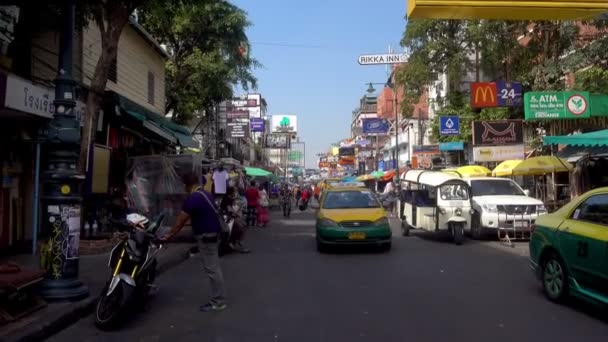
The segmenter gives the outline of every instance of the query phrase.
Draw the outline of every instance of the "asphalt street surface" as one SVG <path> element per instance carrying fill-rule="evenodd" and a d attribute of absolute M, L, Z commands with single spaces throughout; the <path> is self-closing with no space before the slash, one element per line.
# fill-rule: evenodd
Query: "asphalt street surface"
<path fill-rule="evenodd" d="M 491 243 L 468 241 L 462 246 L 418 234 L 405 238 L 395 232 L 392 250 L 386 254 L 371 250 L 340 250 L 336 253 L 320 254 L 315 250 L 313 218 L 311 213 L 296 212 L 288 221 L 275 216 L 270 228 L 249 230 L 247 240 L 254 253 L 247 255 L 230 255 L 223 258 L 222 263 L 230 302 L 228 309 L 219 313 L 201 313 L 197 308 L 207 300 L 209 286 L 199 259 L 193 258 L 163 274 L 158 280 L 159 289 L 144 311 L 136 314 L 117 332 L 101 332 L 95 328 L 92 317 L 85 317 L 71 327 L 52 337 L 52 341 L 206 341 L 222 342 L 243 341 L 464 341 L 571 341 L 577 339 L 587 341 L 608 341 L 608 325 L 605 312 L 577 302 L 566 305 L 556 305 L 546 300 L 529 269 L 526 257 L 505 250 Z"/>

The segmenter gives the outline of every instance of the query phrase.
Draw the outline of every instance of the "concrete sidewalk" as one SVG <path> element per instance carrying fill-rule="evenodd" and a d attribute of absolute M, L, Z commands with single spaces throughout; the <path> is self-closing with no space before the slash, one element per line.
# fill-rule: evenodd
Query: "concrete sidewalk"
<path fill-rule="evenodd" d="M 79 265 L 80 271 L 79 279 L 89 287 L 90 294 L 87 298 L 77 302 L 71 302 L 49 303 L 48 306 L 17 321 L 0 328 L 0 341 L 37 341 L 48 337 L 76 322 L 81 318 L 88 316 L 94 309 L 98 297 L 109 276 L 109 271 L 107 264 L 109 253 L 81 256 Z M 158 254 L 158 270 L 159 274 L 187 259 L 189 255 L 189 250 L 194 244 L 187 242 L 175 242 L 167 245 L 165 250 Z M 11 259 L 21 265 L 35 267 L 39 265 L 38 256 L 22 255 Z M 188 241 L 187 235 L 191 234 L 189 229 L 185 229 L 179 235 L 177 241 Z"/>

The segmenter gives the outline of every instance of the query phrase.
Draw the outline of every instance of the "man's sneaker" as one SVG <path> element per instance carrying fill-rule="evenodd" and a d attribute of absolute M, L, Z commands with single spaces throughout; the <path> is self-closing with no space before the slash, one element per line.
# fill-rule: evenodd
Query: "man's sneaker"
<path fill-rule="evenodd" d="M 227 308 L 227 305 L 225 304 L 214 304 L 208 303 L 200 307 L 200 311 L 205 312 L 211 312 L 213 311 L 218 312 L 222 311 Z"/>

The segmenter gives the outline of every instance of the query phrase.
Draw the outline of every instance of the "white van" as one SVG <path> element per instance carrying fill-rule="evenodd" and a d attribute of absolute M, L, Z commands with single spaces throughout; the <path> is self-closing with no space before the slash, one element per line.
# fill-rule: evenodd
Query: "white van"
<path fill-rule="evenodd" d="M 507 178 L 475 177 L 463 179 L 469 184 L 472 198 L 472 204 L 474 211 L 469 232 L 474 238 L 479 239 L 491 234 L 498 235 L 507 233 L 528 236 L 537 216 L 548 213 L 542 201 L 529 196 L 528 192 L 523 190 L 517 183 Z"/>

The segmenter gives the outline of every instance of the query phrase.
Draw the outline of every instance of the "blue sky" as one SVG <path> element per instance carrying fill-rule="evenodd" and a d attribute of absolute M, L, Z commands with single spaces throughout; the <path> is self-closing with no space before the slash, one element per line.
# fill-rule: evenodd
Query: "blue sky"
<path fill-rule="evenodd" d="M 232 0 L 232 2 L 248 12 L 252 26 L 247 33 L 252 44 L 251 54 L 265 66 L 255 71 L 259 81 L 258 91 L 267 99 L 269 114 L 296 114 L 298 118 L 298 133 L 301 139 L 306 142 L 306 167 L 316 167 L 317 153 L 327 151 L 330 144 L 348 136 L 352 112 L 367 88 L 366 82 L 386 82 L 387 74 L 385 66 L 359 66 L 356 58 L 361 54 L 386 53 L 390 44 L 396 51 L 402 51 L 399 43 L 405 27 L 406 0 L 365 1 L 361 0 L 312 0 L 304 1 L 282 0 Z"/>

